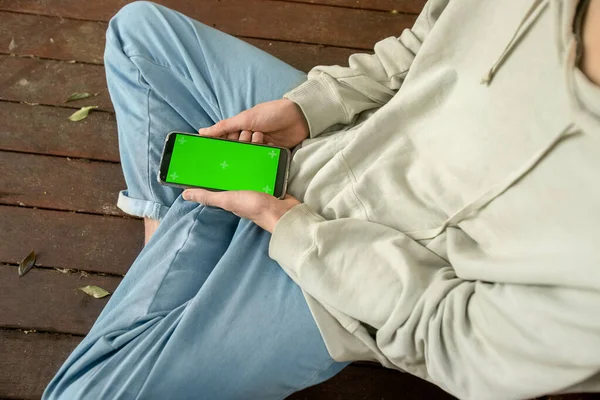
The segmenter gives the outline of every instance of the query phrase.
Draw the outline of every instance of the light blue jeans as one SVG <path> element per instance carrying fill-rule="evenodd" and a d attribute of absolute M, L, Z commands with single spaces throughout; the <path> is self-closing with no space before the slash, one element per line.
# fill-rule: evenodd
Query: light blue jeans
<path fill-rule="evenodd" d="M 172 130 L 191 132 L 236 114 L 258 103 L 275 99 L 305 79 L 304 74 L 252 46 L 161 6 L 144 1 L 125 6 L 111 21 L 107 34 L 105 61 L 109 89 L 117 115 L 122 165 L 128 189 L 120 194 L 118 204 L 123 210 L 134 215 L 162 220 L 159 228 L 134 263 L 87 336 L 64 363 L 45 391 L 43 399 L 250 399 L 283 399 L 292 393 L 332 377 L 347 365 L 331 359 L 300 289 L 268 255 L 269 233 L 250 222 L 225 211 L 184 201 L 179 190 L 158 185 L 156 175 L 165 135 Z"/>

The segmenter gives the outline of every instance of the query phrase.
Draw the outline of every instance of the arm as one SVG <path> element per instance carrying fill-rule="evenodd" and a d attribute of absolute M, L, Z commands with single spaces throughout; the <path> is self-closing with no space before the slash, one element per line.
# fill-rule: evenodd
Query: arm
<path fill-rule="evenodd" d="M 564 287 L 490 283 L 459 279 L 448 263 L 402 233 L 382 225 L 354 219 L 325 220 L 301 203 L 282 216 L 275 228 L 269 250 L 270 254 L 305 291 L 320 302 L 356 320 L 369 324 L 377 329 L 376 344 L 385 357 L 385 361 L 410 372 L 426 370 L 427 378 L 461 398 L 474 399 L 501 398 L 526 398 L 570 387 L 598 372 L 600 355 L 600 333 L 597 305 L 600 300 L 597 292 Z"/>
<path fill-rule="evenodd" d="M 400 87 L 423 41 L 446 6 L 448 0 L 429 0 L 412 28 L 404 31 L 399 38 L 390 37 L 375 44 L 374 54 L 354 54 L 349 59 L 349 67 L 333 66 L 318 66 L 310 71 L 306 82 L 284 96 L 299 105 L 308 123 L 311 137 L 316 137 L 326 129 L 336 124 L 348 124 L 362 111 L 382 106 L 389 101 Z"/>

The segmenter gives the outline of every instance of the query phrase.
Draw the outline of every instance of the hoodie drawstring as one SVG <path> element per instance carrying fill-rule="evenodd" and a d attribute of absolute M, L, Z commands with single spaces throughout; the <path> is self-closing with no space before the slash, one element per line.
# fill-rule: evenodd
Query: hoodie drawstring
<path fill-rule="evenodd" d="M 501 195 L 529 172 L 562 140 L 567 137 L 580 132 L 574 124 L 570 124 L 558 134 L 554 136 L 545 146 L 538 151 L 520 168 L 509 175 L 502 181 L 490 188 L 476 199 L 464 206 L 446 220 L 441 226 L 432 229 L 416 231 L 405 233 L 414 240 L 421 240 L 432 239 L 439 235 L 450 226 L 455 226 L 474 212 L 479 210 Z"/>
<path fill-rule="evenodd" d="M 522 29 L 534 12 L 541 4 L 545 0 L 534 0 L 527 12 L 523 17 L 510 40 L 497 60 L 494 64 L 480 81 L 481 84 L 489 85 L 494 77 L 496 72 L 510 54 L 521 36 L 529 29 Z M 547 6 L 547 2 L 546 4 L 543 6 Z"/>

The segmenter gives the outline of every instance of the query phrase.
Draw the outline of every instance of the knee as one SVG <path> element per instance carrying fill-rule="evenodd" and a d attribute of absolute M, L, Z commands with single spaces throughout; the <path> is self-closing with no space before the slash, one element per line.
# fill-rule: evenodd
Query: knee
<path fill-rule="evenodd" d="M 137 51 L 147 47 L 150 43 L 151 37 L 156 34 L 155 30 L 160 29 L 158 23 L 162 20 L 161 15 L 164 11 L 164 7 L 148 1 L 136 1 L 123 6 L 110 21 L 107 31 L 105 58 L 109 57 L 112 48 L 116 47 L 126 52 Z"/>
<path fill-rule="evenodd" d="M 150 1 L 135 1 L 125 5 L 116 13 L 110 21 L 109 30 L 114 29 L 124 30 L 131 33 L 136 31 L 152 22 L 158 15 L 159 7 L 162 7 Z"/>

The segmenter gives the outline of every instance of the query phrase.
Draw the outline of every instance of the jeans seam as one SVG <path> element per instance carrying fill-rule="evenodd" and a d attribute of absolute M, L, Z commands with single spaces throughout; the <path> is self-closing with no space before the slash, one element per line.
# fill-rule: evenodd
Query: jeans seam
<path fill-rule="evenodd" d="M 154 199 L 155 203 L 159 203 L 151 183 L 151 175 L 150 166 L 151 164 L 150 159 L 151 151 L 150 153 L 151 147 L 150 149 L 151 143 L 150 138 L 151 134 L 150 129 L 151 125 L 150 104 L 149 106 L 150 98 L 150 94 L 151 90 L 152 89 L 148 88 L 147 93 L 147 118 L 148 122 L 147 127 L 147 159 L 148 160 L 147 165 L 147 177 L 148 175 L 147 182 L 148 186 L 153 199 Z M 138 72 L 141 78 L 141 72 L 138 67 Z"/>
<path fill-rule="evenodd" d="M 165 280 L 176 260 L 181 250 L 185 247 L 193 229 L 197 223 L 198 220 L 196 215 L 193 223 L 190 227 L 187 234 L 186 238 L 180 247 L 175 254 L 164 276 L 163 277 L 159 286 L 155 293 L 155 295 L 152 301 L 148 307 L 146 311 L 146 315 L 149 313 L 156 299 L 156 296 L 161 289 L 163 285 Z"/>
<path fill-rule="evenodd" d="M 195 86 L 195 83 L 190 79 L 184 75 L 179 73 L 176 73 L 171 67 L 161 64 L 142 55 L 134 54 L 130 55 L 126 54 L 127 57 L 132 58 L 140 58 L 146 61 L 155 66 L 165 69 L 174 74 L 178 75 L 185 80 L 190 83 L 190 84 Z M 206 98 L 204 99 L 213 107 L 218 109 L 217 105 L 213 103 L 210 99 Z M 136 64 L 136 68 L 139 70 L 139 69 Z"/>

